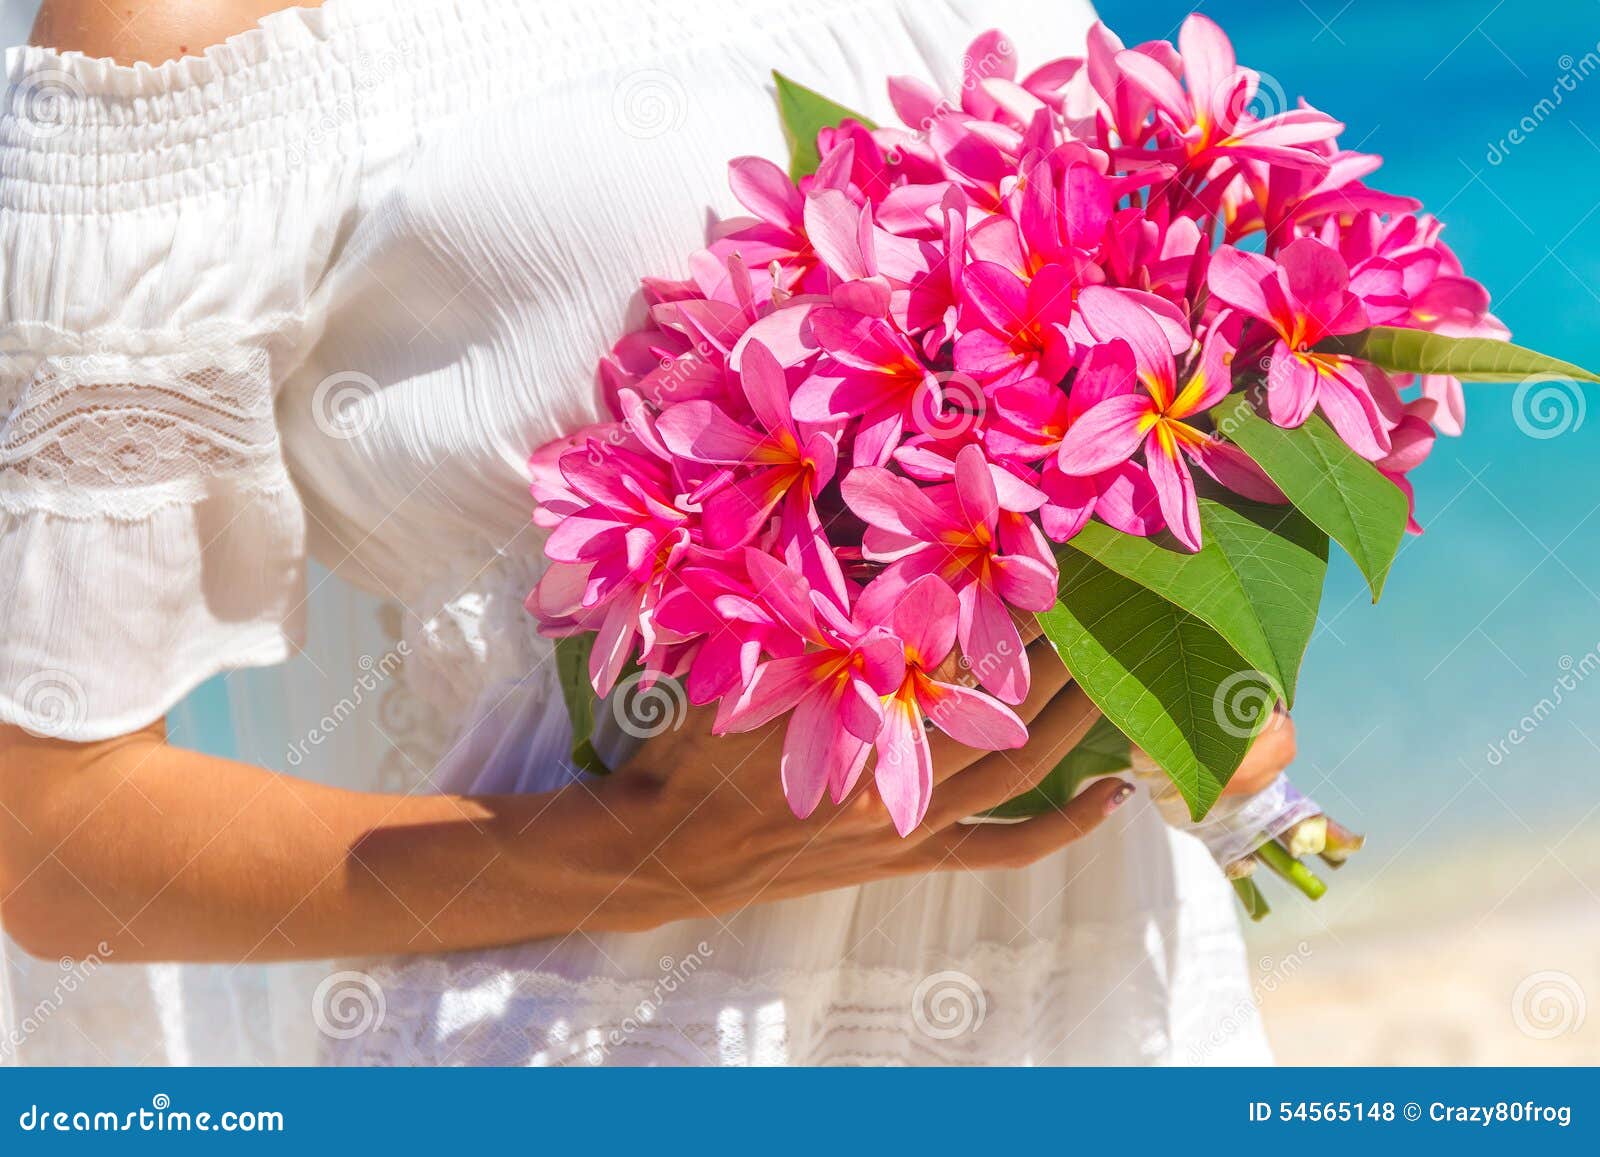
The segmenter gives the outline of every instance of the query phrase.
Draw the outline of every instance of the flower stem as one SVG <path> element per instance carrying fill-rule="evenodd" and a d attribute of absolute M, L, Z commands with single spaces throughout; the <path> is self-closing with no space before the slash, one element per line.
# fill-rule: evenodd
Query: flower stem
<path fill-rule="evenodd" d="M 1355 833 L 1330 819 L 1327 823 L 1326 841 L 1321 853 L 1323 860 L 1331 867 L 1337 868 L 1342 866 L 1351 855 L 1360 850 L 1364 843 L 1364 836 Z"/>
<path fill-rule="evenodd" d="M 1322 853 L 1327 841 L 1328 821 L 1324 815 L 1316 815 L 1300 821 L 1278 837 L 1291 856 L 1298 858 L 1303 856 Z"/>
<path fill-rule="evenodd" d="M 1326 884 L 1275 841 L 1270 840 L 1256 849 L 1255 854 L 1266 865 L 1312 900 L 1320 899 L 1326 892 Z"/>
<path fill-rule="evenodd" d="M 1254 881 L 1248 877 L 1240 877 L 1232 880 L 1234 890 L 1246 912 L 1253 922 L 1259 922 L 1269 914 L 1270 908 L 1264 895 Z"/>

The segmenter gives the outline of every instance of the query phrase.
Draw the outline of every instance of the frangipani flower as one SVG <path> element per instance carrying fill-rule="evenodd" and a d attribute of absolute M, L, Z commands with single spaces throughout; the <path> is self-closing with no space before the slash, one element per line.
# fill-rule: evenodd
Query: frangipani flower
<path fill-rule="evenodd" d="M 874 127 L 850 116 L 816 133 L 817 168 L 795 180 L 767 158 L 734 159 L 728 181 L 748 216 L 721 222 L 672 279 L 644 278 L 645 326 L 620 338 L 598 369 L 603 420 L 534 453 L 528 467 L 550 565 L 527 603 L 547 635 L 594 633 L 589 682 L 604 694 L 635 655 L 649 678 L 685 677 L 691 702 L 717 705 L 717 730 L 751 728 L 789 713 L 781 775 L 793 810 L 808 815 L 825 791 L 842 800 L 868 766 L 902 834 L 923 821 L 935 780 L 925 723 L 973 746 L 1013 747 L 1027 732 L 1005 704 L 1023 700 L 1030 678 L 1018 620 L 1055 604 L 1058 577 L 1050 540 L 1068 543 L 1094 519 L 1128 536 L 1171 534 L 1190 551 L 1202 546 L 1195 465 L 1222 486 L 1256 501 L 1284 498 L 1244 454 L 1217 435 L 1216 406 L 1265 384 L 1268 417 L 1291 428 L 1319 409 L 1339 437 L 1403 490 L 1436 434 L 1461 430 L 1461 385 L 1451 377 L 1390 375 L 1367 361 L 1330 352 L 1330 341 L 1373 325 L 1504 339 L 1507 333 L 1419 204 L 1368 185 L 1380 158 L 1341 148 L 1338 122 L 1307 106 L 1254 113 L 1261 83 L 1211 21 L 1191 14 L 1175 46 L 1157 40 L 1128 48 L 1101 24 L 1090 29 L 1086 52 L 1020 71 L 1014 41 L 992 30 L 968 46 L 960 91 L 948 96 L 910 77 L 891 80 L 890 99 L 907 125 Z M 946 684 L 931 674 L 957 647 L 987 693 Z"/>
<path fill-rule="evenodd" d="M 960 611 L 957 597 L 942 579 L 928 574 L 907 585 L 886 574 L 865 591 L 856 609 L 861 620 L 887 626 L 904 646 L 905 672 L 901 685 L 884 699 L 883 725 L 876 741 L 875 783 L 900 835 L 908 835 L 924 818 L 933 792 L 933 765 L 924 720 L 963 744 L 981 750 L 1020 748 L 1027 740 L 1027 728 L 1012 710 L 979 691 L 935 679 L 934 673 L 954 649 Z"/>
<path fill-rule="evenodd" d="M 1319 409 L 1343 439 L 1370 460 L 1382 457 L 1390 447 L 1388 428 L 1369 381 L 1351 359 L 1315 349 L 1325 338 L 1358 332 L 1370 324 L 1364 301 L 1351 291 L 1349 271 L 1340 255 L 1318 240 L 1303 237 L 1283 249 L 1276 260 L 1224 246 L 1213 258 L 1208 278 L 1211 292 L 1223 303 L 1267 323 L 1275 333 L 1268 371 L 1268 410 L 1274 423 L 1291 428 L 1301 426 L 1313 409 Z"/>
<path fill-rule="evenodd" d="M 694 400 L 667 408 L 654 423 L 669 452 L 694 462 L 728 467 L 713 480 L 699 487 L 693 497 L 702 500 L 704 537 L 709 548 L 723 550 L 744 545 L 761 531 L 780 504 L 780 542 L 796 545 L 812 580 L 839 594 L 844 580 L 830 551 L 811 548 L 820 528 L 813 501 L 833 477 L 837 462 L 835 435 L 819 427 L 804 428 L 793 416 L 784 369 L 764 346 L 753 341 L 743 347 L 739 381 L 760 433 L 740 425 L 714 403 Z"/>
<path fill-rule="evenodd" d="M 811 590 L 805 580 L 762 551 L 746 550 L 745 562 L 757 596 L 770 610 L 773 620 L 785 626 L 812 647 L 802 655 L 768 660 L 756 669 L 737 700 L 725 700 L 715 728 L 723 733 L 749 731 L 792 711 L 781 758 L 781 774 L 787 800 L 798 818 L 811 815 L 827 790 L 838 803 L 852 790 L 883 725 L 882 697 L 897 692 L 905 680 L 905 660 L 902 642 L 882 629 L 858 626 L 832 600 Z"/>
<path fill-rule="evenodd" d="M 940 577 L 956 591 L 959 605 L 958 638 L 982 685 L 1007 703 L 1021 703 L 1029 686 L 1029 665 L 1020 634 L 1007 607 L 1040 612 L 1054 606 L 1058 568 L 1038 527 L 1025 515 L 1043 503 L 1045 495 L 1033 490 L 1023 509 L 1004 509 L 991 467 L 978 446 L 970 444 L 957 454 L 953 484 L 923 488 L 880 467 L 862 467 L 851 472 L 842 483 L 843 496 L 852 511 L 869 525 L 862 547 L 865 558 L 890 564 L 887 573 L 906 583 L 929 573 Z M 1007 480 L 1007 494 L 1020 493 L 1015 480 Z"/>
<path fill-rule="evenodd" d="M 1185 85 L 1161 62 L 1142 52 L 1124 50 L 1115 59 L 1125 78 L 1149 97 L 1161 119 L 1179 136 L 1180 148 L 1196 171 L 1219 158 L 1255 160 L 1292 167 L 1320 169 L 1327 163 L 1308 146 L 1333 138 L 1344 127 L 1326 115 L 1308 108 L 1289 110 L 1260 120 L 1248 112 L 1260 80 L 1256 73 L 1238 66 L 1230 40 L 1214 22 L 1198 13 L 1191 13 L 1180 28 L 1178 45 Z"/>
<path fill-rule="evenodd" d="M 666 466 L 634 451 L 591 440 L 585 450 L 563 454 L 558 463 L 574 508 L 555 527 L 544 548 L 552 563 L 527 602 L 552 633 L 597 630 L 588 670 L 598 694 L 608 694 L 641 635 L 647 649 L 654 641 L 653 612 L 677 567 L 687 559 L 692 541 L 690 517 L 674 505 L 675 482 Z"/>
<path fill-rule="evenodd" d="M 1201 549 L 1198 503 L 1187 461 L 1195 462 L 1223 484 L 1247 496 L 1266 501 L 1282 500 L 1276 489 L 1240 450 L 1187 421 L 1210 409 L 1232 390 L 1231 358 L 1234 351 L 1219 326 L 1214 327 L 1181 388 L 1171 350 L 1161 330 L 1148 313 L 1110 290 L 1086 291 L 1080 304 L 1090 330 L 1102 335 L 1122 335 L 1105 347 L 1112 352 L 1085 372 L 1077 388 L 1090 388 L 1098 399 L 1069 430 L 1060 447 L 1059 466 L 1064 475 L 1092 478 L 1123 464 L 1141 449 L 1164 520 L 1175 536 L 1192 551 Z"/>

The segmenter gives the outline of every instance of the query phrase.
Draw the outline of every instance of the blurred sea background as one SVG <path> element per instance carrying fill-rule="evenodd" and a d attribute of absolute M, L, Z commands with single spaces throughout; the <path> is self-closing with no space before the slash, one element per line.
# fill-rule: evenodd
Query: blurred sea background
<path fill-rule="evenodd" d="M 1290 1063 L 1600 1063 L 1600 958 L 1600 493 L 1600 398 L 1566 383 L 1539 387 L 1469 386 L 1466 435 L 1441 441 L 1415 478 L 1424 535 L 1407 542 L 1376 608 L 1352 565 L 1336 555 L 1294 711 L 1301 748 L 1292 777 L 1346 825 L 1368 834 L 1367 850 L 1330 879 L 1330 894 L 1315 906 L 1266 880 L 1275 911 L 1248 931 L 1256 993 L 1281 1059 Z M 1171 0 L 1105 0 L 1101 15 L 1129 43 L 1173 36 L 1192 6 L 1216 19 L 1233 37 L 1241 61 L 1264 74 L 1259 106 L 1275 112 L 1302 97 L 1347 123 L 1344 146 L 1385 156 L 1374 185 L 1415 196 L 1449 225 L 1445 235 L 1521 343 L 1597 368 L 1600 364 L 1600 0 L 1553 0 L 1534 6 L 1497 0 L 1211 0 L 1196 6 Z M 224 755 L 234 752 L 227 682 L 218 678 L 198 689 L 173 717 L 174 740 Z M 35 3 L 0 0 L 0 43 L 25 41 Z"/>
<path fill-rule="evenodd" d="M 1441 440 L 1415 479 L 1424 534 L 1406 543 L 1376 607 L 1353 566 L 1336 552 L 1294 710 L 1300 753 L 1292 778 L 1369 843 L 1315 906 L 1264 880 L 1275 910 L 1250 932 L 1256 987 L 1281 1059 L 1292 1062 L 1553 1063 L 1600 1060 L 1600 1007 L 1588 1018 L 1588 1000 L 1600 995 L 1600 556 L 1600 396 L 1563 382 L 1532 389 L 1469 385 L 1465 436 Z M 1197 6 L 1168 0 L 1105 0 L 1099 11 L 1126 43 L 1171 37 L 1194 6 L 1228 30 L 1242 62 L 1262 72 L 1261 106 L 1291 107 L 1301 97 L 1345 122 L 1344 147 L 1383 155 L 1386 164 L 1368 182 L 1421 199 L 1520 343 L 1596 368 L 1600 356 L 1600 2 L 1559 0 L 1529 6 L 1496 0 L 1210 0 Z"/>

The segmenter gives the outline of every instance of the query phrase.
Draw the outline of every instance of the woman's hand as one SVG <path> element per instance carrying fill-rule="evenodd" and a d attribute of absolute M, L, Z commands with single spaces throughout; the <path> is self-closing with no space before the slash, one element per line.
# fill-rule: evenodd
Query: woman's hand
<path fill-rule="evenodd" d="M 1034 675 L 1030 695 L 1016 710 L 1030 728 L 1030 741 L 1022 749 L 990 753 L 972 750 L 936 732 L 930 735 L 937 785 L 925 823 L 905 839 L 898 836 L 867 772 L 860 787 L 838 807 L 825 801 L 808 820 L 796 820 L 784 798 L 778 769 L 786 718 L 750 734 L 712 737 L 710 709 L 691 711 L 682 727 L 652 740 L 616 775 L 593 786 L 602 802 L 612 801 L 620 814 L 646 816 L 640 869 L 618 896 L 634 927 L 647 927 L 668 919 L 729 912 L 754 904 L 891 877 L 942 871 L 1023 867 L 1088 834 L 1133 792 L 1132 786 L 1114 779 L 1097 782 L 1059 812 L 1011 825 L 961 825 L 959 820 L 1003 803 L 1038 783 L 1081 738 L 1098 714 L 1046 643 L 1029 648 Z"/>
<path fill-rule="evenodd" d="M 1005 801 L 1038 782 L 1088 729 L 1095 712 L 1046 645 L 1034 648 L 1035 686 L 1019 710 L 1033 734 L 1023 750 L 989 754 L 931 736 L 939 785 L 925 825 L 902 841 L 870 786 L 803 822 L 793 818 L 781 791 L 778 726 L 743 736 L 711 738 L 707 713 L 694 713 L 684 727 L 651 743 L 615 776 L 533 795 L 471 796 L 351 792 L 170 746 L 161 723 L 112 740 L 75 745 L 0 726 L 0 923 L 24 948 L 43 958 L 110 953 L 120 962 L 282 960 L 465 950 L 587 931 L 630 930 L 886 877 L 940 870 L 1010 867 L 1031 862 L 1092 830 L 1131 789 L 1116 780 L 1096 784 L 1061 812 L 1016 825 L 957 826 L 960 819 Z"/>
<path fill-rule="evenodd" d="M 1292 763 L 1296 755 L 1296 740 L 1294 723 L 1287 712 L 1279 708 L 1274 713 L 1224 790 L 1225 795 L 1249 795 L 1266 788 Z"/>

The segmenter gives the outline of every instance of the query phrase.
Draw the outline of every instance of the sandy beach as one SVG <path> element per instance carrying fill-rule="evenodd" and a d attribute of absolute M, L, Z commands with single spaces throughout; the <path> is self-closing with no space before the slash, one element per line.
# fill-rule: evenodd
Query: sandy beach
<path fill-rule="evenodd" d="M 1412 857 L 1406 857 L 1412 878 L 1399 890 L 1389 867 L 1358 861 L 1339 873 L 1326 873 L 1331 893 L 1314 907 L 1273 887 L 1273 915 L 1248 931 L 1257 996 L 1280 1062 L 1289 1065 L 1331 1064 L 1564 1065 L 1600 1063 L 1600 842 L 1581 846 L 1557 836 L 1417 872 Z"/>

